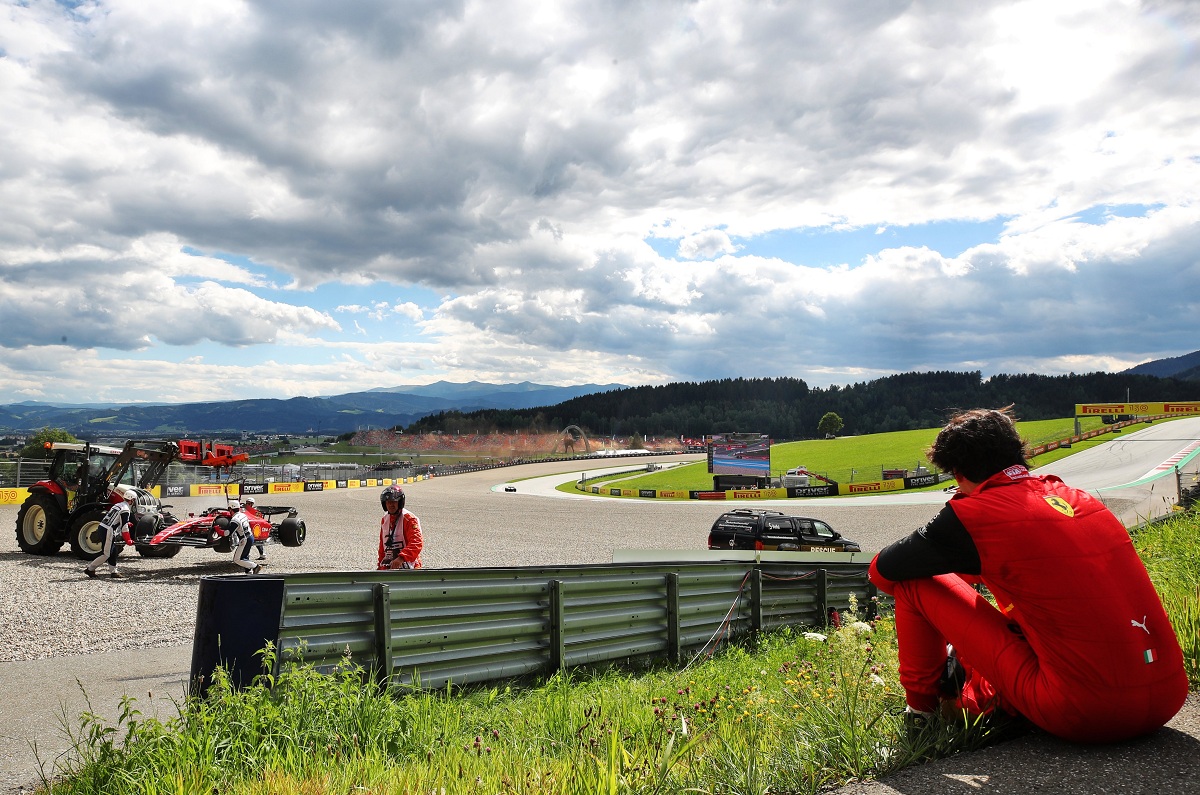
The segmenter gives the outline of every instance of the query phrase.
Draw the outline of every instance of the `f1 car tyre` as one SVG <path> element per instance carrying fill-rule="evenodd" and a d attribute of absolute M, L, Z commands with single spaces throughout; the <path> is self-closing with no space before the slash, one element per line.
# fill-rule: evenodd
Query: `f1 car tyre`
<path fill-rule="evenodd" d="M 279 539 L 282 545 L 289 547 L 299 547 L 305 542 L 306 536 L 306 527 L 304 521 L 296 518 L 289 517 L 284 519 L 279 526 Z"/>
<path fill-rule="evenodd" d="M 210 535 L 213 551 L 223 554 L 232 552 L 232 538 L 230 534 L 230 518 L 223 516 L 219 516 L 213 520 Z"/>
<path fill-rule="evenodd" d="M 69 539 L 72 552 L 76 557 L 82 560 L 91 561 L 102 552 L 104 538 L 102 530 L 99 526 L 106 513 L 105 509 L 93 509 L 82 512 L 73 522 L 70 530 Z"/>
<path fill-rule="evenodd" d="M 31 494 L 19 510 L 16 522 L 16 538 L 21 551 L 30 554 L 51 555 L 56 554 L 65 540 L 59 536 L 64 519 L 62 512 L 54 498 L 45 494 Z"/>
<path fill-rule="evenodd" d="M 142 557 L 158 559 L 172 558 L 178 554 L 182 549 L 182 545 L 176 544 L 165 543 L 153 546 L 146 544 L 136 544 L 135 547 L 137 551 Z"/>
<path fill-rule="evenodd" d="M 133 535 L 134 541 L 146 541 L 152 538 L 156 535 L 160 528 L 160 521 L 158 515 L 149 514 L 139 517 L 134 529 Z M 162 519 L 165 523 L 166 518 Z"/>

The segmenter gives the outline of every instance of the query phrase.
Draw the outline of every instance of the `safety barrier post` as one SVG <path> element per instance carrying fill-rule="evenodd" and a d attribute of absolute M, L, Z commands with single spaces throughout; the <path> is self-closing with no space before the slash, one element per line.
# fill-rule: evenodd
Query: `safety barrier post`
<path fill-rule="evenodd" d="M 751 631 L 756 634 L 762 630 L 763 598 L 763 586 L 762 571 L 756 566 L 751 572 L 750 590 L 751 608 Z"/>
<path fill-rule="evenodd" d="M 393 669 L 393 657 L 391 637 L 391 611 L 390 586 L 386 583 L 376 583 L 372 589 L 374 620 L 374 640 L 376 665 L 375 678 L 380 687 L 386 687 L 390 680 Z"/>
<path fill-rule="evenodd" d="M 550 644 L 550 665 L 551 671 L 557 671 L 565 668 L 565 649 L 564 630 L 565 610 L 564 585 L 562 580 L 551 580 L 549 594 Z"/>
<path fill-rule="evenodd" d="M 816 588 L 817 590 L 816 599 L 821 621 L 828 621 L 829 617 L 828 592 L 828 573 L 826 569 L 817 569 Z"/>
<path fill-rule="evenodd" d="M 666 596 L 667 648 L 668 659 L 672 663 L 677 663 L 682 657 L 680 634 L 679 591 L 679 575 L 673 571 L 665 574 Z"/>

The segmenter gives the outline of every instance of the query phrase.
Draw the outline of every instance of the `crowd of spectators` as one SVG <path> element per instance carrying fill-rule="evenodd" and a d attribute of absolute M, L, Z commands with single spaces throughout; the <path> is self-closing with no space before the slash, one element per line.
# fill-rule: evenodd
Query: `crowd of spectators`
<path fill-rule="evenodd" d="M 350 445 L 360 447 L 376 447 L 388 451 L 401 451 L 417 454 L 428 452 L 449 452 L 490 456 L 500 460 L 539 458 L 552 453 L 564 451 L 564 435 L 559 433 L 426 434 L 403 434 L 390 430 L 372 429 L 357 432 L 350 440 Z M 630 448 L 630 440 L 623 438 L 596 437 L 588 439 L 587 446 L 591 452 L 626 449 Z M 666 440 L 645 440 L 644 445 L 647 450 L 658 452 L 668 452 L 682 449 L 679 441 L 673 438 Z M 576 440 L 570 448 L 580 455 L 586 451 L 582 440 Z"/>

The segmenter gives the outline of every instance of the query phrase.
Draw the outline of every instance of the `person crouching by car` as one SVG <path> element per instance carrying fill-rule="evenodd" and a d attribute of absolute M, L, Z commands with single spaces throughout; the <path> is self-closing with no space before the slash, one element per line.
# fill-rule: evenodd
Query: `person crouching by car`
<path fill-rule="evenodd" d="M 243 508 L 239 507 L 230 519 L 229 530 L 233 547 L 233 562 L 248 574 L 258 574 L 263 567 L 259 564 L 253 563 L 250 559 L 250 550 L 255 540 L 249 517 Z"/>
<path fill-rule="evenodd" d="M 423 548 L 423 539 L 418 517 L 404 508 L 405 496 L 403 490 L 395 486 L 388 486 L 380 495 L 381 505 L 386 512 L 381 520 L 380 536 L 377 561 L 377 570 L 414 569 L 421 567 L 420 555 Z"/>
<path fill-rule="evenodd" d="M 123 578 L 117 567 L 117 559 L 129 539 L 132 522 L 136 520 L 137 491 L 132 488 L 126 488 L 121 501 L 111 506 L 100 522 L 99 529 L 105 534 L 101 552 L 85 568 L 85 575 L 92 579 L 97 576 L 96 571 L 103 561 L 107 561 L 111 577 L 115 579 Z"/>
<path fill-rule="evenodd" d="M 241 504 L 243 512 L 250 518 L 260 518 L 261 516 L 255 506 L 255 498 L 249 495 Z M 262 561 L 266 559 L 264 542 L 256 540 L 254 545 L 258 552 L 257 560 Z"/>

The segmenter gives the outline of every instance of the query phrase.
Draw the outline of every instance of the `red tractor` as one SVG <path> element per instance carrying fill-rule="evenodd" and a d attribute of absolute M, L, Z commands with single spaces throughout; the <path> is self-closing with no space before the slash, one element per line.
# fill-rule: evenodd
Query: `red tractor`
<path fill-rule="evenodd" d="M 21 550 L 29 554 L 54 555 L 68 541 L 72 551 L 79 559 L 90 560 L 101 552 L 101 535 L 97 531 L 101 519 L 113 504 L 122 500 L 125 489 L 136 488 L 138 497 L 136 510 L 144 533 L 151 521 L 156 525 L 162 522 L 174 523 L 175 519 L 149 490 L 160 481 L 179 450 L 174 442 L 129 440 L 122 449 L 86 443 L 54 443 L 47 445 L 54 453 L 47 478 L 29 487 L 29 496 L 19 510 L 16 522 L 16 538 Z M 138 553 L 148 557 L 170 557 L 179 552 L 179 546 L 152 547 L 138 542 Z"/>

